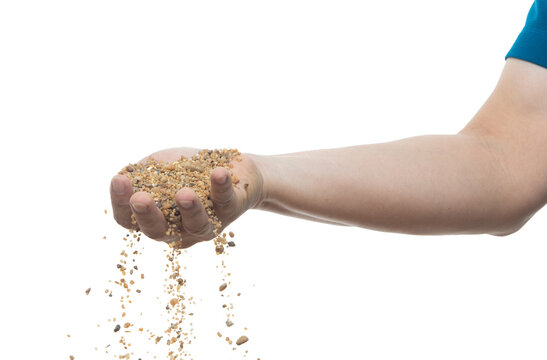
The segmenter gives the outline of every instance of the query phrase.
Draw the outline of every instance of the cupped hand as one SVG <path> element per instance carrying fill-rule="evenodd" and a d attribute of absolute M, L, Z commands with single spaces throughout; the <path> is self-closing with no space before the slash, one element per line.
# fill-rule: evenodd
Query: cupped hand
<path fill-rule="evenodd" d="M 166 242 L 178 241 L 179 245 L 184 248 L 191 246 L 198 242 L 215 238 L 213 228 L 205 209 L 192 189 L 187 187 L 180 189 L 175 196 L 175 200 L 181 215 L 181 235 L 165 235 L 168 228 L 167 221 L 149 193 L 141 191 L 134 193 L 129 178 L 123 175 L 115 175 L 111 182 L 110 191 L 114 217 L 118 224 L 128 229 L 138 229 L 147 236 L 153 239 Z M 232 171 L 239 181 L 234 187 L 232 183 L 232 178 L 228 169 L 221 167 L 215 168 L 211 174 L 211 193 L 210 197 L 213 203 L 213 208 L 222 225 L 221 231 L 246 211 L 257 206 L 261 200 L 263 181 L 253 156 L 241 154 L 241 161 L 232 161 Z M 145 158 L 141 162 L 151 158 L 158 161 L 169 162 L 179 160 L 181 156 L 190 157 L 198 153 L 199 149 L 189 148 L 173 148 L 156 152 Z M 137 223 L 132 223 L 132 213 Z"/>

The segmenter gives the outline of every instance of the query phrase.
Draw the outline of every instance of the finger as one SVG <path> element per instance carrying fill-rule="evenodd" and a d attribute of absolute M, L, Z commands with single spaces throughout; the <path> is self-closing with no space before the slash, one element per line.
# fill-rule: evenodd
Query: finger
<path fill-rule="evenodd" d="M 129 200 L 133 193 L 132 187 L 129 178 L 123 175 L 115 175 L 112 179 L 110 187 L 110 192 L 114 218 L 118 224 L 128 229 L 134 227 L 132 224 L 131 219 L 132 212 L 129 204 Z"/>
<path fill-rule="evenodd" d="M 203 240 L 207 240 L 213 238 L 213 227 L 203 206 L 194 192 L 188 188 L 183 188 L 176 193 L 175 200 L 181 213 L 182 223 L 184 230 L 193 236 Z"/>
<path fill-rule="evenodd" d="M 221 218 L 226 218 L 234 212 L 233 204 L 235 196 L 235 192 L 232 185 L 232 179 L 229 171 L 225 168 L 220 167 L 214 169 L 211 174 L 211 196 L 216 214 Z"/>
<path fill-rule="evenodd" d="M 168 225 L 162 212 L 156 205 L 151 195 L 146 192 L 136 192 L 130 199 L 130 203 L 131 209 L 135 217 L 141 231 L 147 236 L 152 239 L 159 240 L 165 240 L 167 237 L 166 232 L 168 228 Z"/>

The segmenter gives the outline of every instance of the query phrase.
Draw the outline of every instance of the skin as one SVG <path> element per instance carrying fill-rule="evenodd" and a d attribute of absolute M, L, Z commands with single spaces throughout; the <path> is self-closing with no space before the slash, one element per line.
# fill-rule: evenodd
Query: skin
<path fill-rule="evenodd" d="M 236 174 L 241 184 L 249 184 L 246 189 L 240 186 L 236 187 L 232 186 L 232 179 L 228 169 L 220 167 L 214 169 L 211 175 L 211 198 L 216 214 L 222 223 L 224 228 L 249 209 L 257 207 L 263 192 L 262 186 L 263 182 L 261 175 L 250 156 L 242 154 L 242 161 L 233 163 L 232 173 Z M 132 187 L 128 178 L 122 175 L 115 175 L 112 180 L 110 188 L 111 198 L 115 220 L 125 228 L 133 228 L 131 221 L 131 214 L 135 215 L 139 229 L 147 236 L 153 239 L 166 242 L 171 242 L 180 239 L 164 235 L 168 227 L 166 220 L 149 193 L 145 192 L 133 193 Z M 191 188 L 183 188 L 176 193 L 175 197 L 182 219 L 182 235 L 183 247 L 189 247 L 198 242 L 214 238 L 213 227 L 208 221 L 208 216 L 197 196 Z M 157 152 L 141 160 L 149 158 L 169 162 L 177 160 L 182 156 L 189 157 L 196 154 L 200 150 L 191 148 L 173 148 Z"/>
<path fill-rule="evenodd" d="M 228 225 L 249 209 L 259 209 L 310 220 L 342 225 L 356 226 L 383 231 L 425 235 L 440 234 L 477 234 L 508 235 L 518 230 L 540 209 L 547 203 L 547 69 L 525 61 L 509 58 L 506 63 L 498 84 L 489 98 L 469 123 L 458 134 L 415 137 L 387 143 L 311 151 L 273 156 L 243 154 L 243 162 L 234 163 L 233 173 L 243 182 L 249 184 L 247 190 L 233 187 L 227 169 L 216 168 L 211 175 L 211 192 L 215 210 L 224 225 Z M 149 194 L 141 192 L 133 194 L 128 178 L 118 175 L 112 179 L 111 193 L 115 220 L 124 227 L 131 227 L 130 215 L 134 213 L 141 231 L 154 240 L 173 241 L 165 236 L 166 223 Z M 204 209 L 190 188 L 179 190 L 175 198 L 182 216 L 185 246 L 190 246 L 200 241 L 212 239 L 213 234 Z M 179 148 L 163 150 L 150 156 L 159 160 L 172 161 L 183 155 L 191 156 L 197 149 Z"/>

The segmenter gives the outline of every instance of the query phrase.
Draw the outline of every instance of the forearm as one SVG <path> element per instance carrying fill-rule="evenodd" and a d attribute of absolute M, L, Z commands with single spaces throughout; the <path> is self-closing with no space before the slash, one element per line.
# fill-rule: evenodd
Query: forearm
<path fill-rule="evenodd" d="M 503 224 L 508 222 L 511 215 L 505 206 L 510 195 L 502 168 L 493 159 L 490 152 L 479 139 L 467 135 L 460 134 L 447 136 L 422 136 L 389 143 L 305 152 L 275 156 L 256 157 L 263 176 L 264 185 L 263 198 L 257 208 L 282 213 L 288 215 L 385 231 L 418 234 L 477 233 L 504 233 Z"/>

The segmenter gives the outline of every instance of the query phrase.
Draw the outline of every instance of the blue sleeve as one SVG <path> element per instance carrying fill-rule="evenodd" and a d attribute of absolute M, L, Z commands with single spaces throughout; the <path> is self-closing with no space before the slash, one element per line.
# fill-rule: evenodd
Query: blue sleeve
<path fill-rule="evenodd" d="M 525 26 L 512 47 L 505 58 L 512 57 L 528 61 L 547 68 L 547 0 L 535 0 L 528 15 Z"/>

